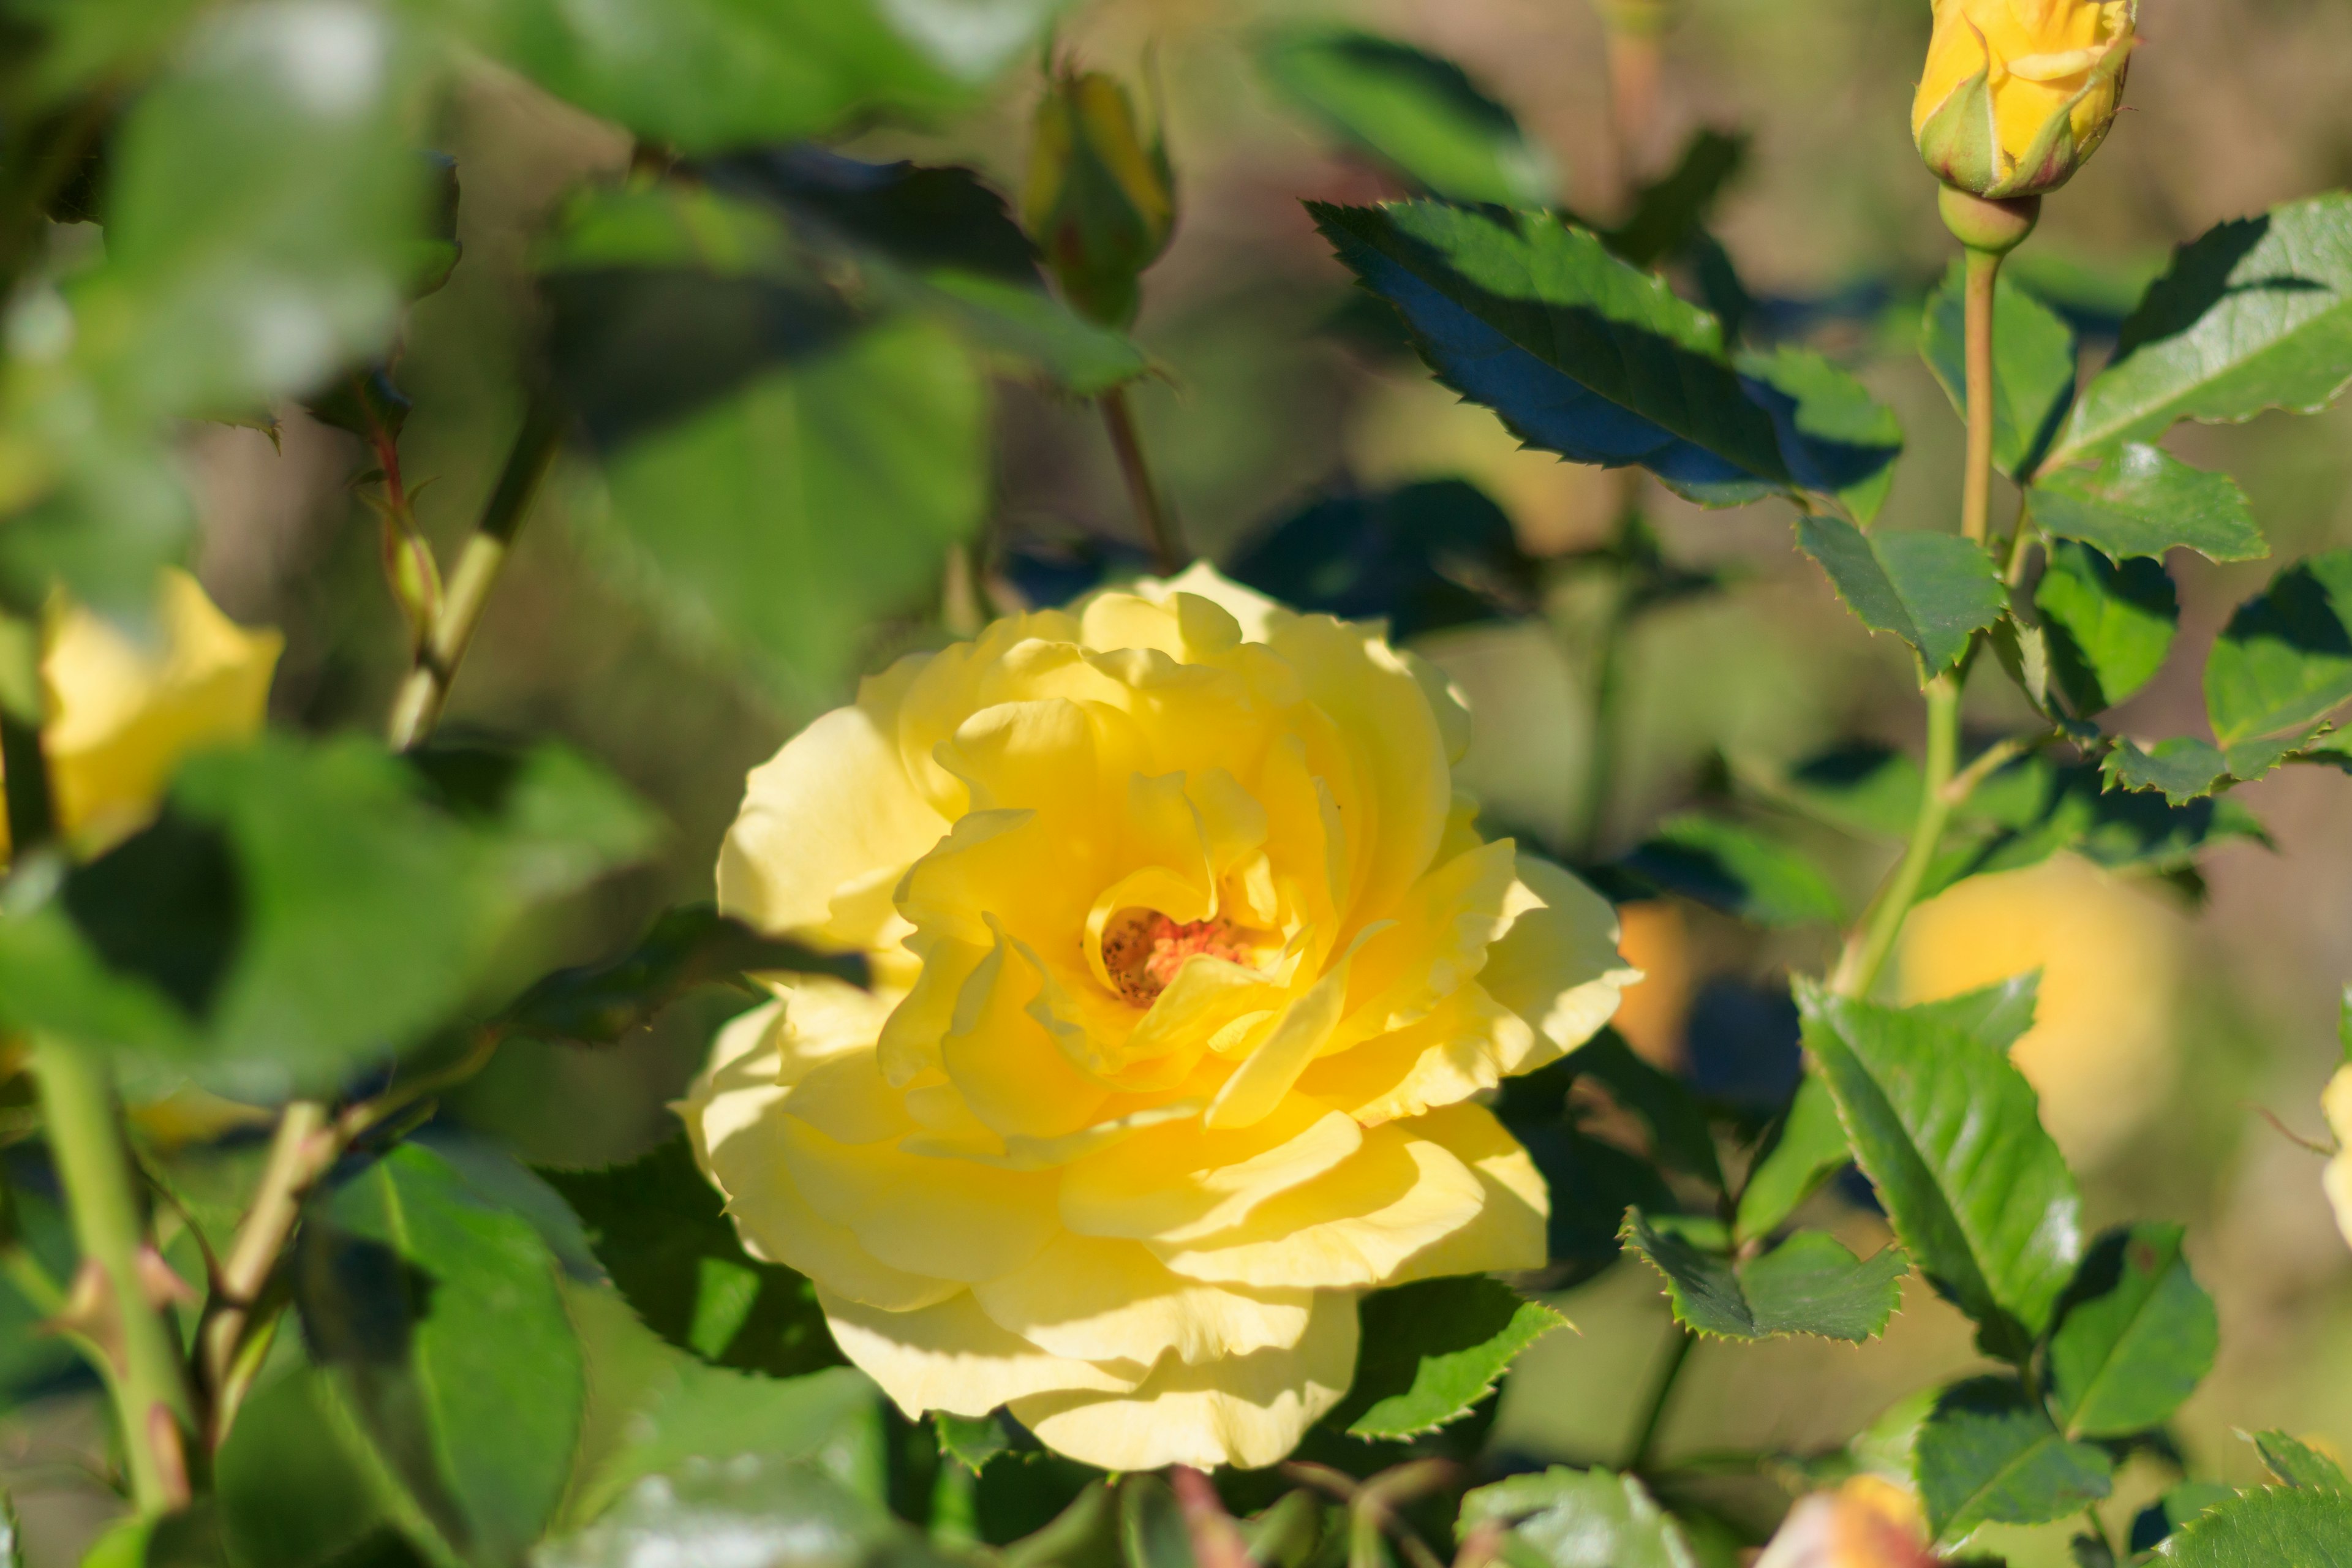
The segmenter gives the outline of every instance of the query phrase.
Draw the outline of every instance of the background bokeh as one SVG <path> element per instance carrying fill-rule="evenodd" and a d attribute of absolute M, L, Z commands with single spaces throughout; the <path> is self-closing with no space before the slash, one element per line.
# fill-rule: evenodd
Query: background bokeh
<path fill-rule="evenodd" d="M 1552 150 L 1579 209 L 1605 216 L 1705 125 L 1753 137 L 1715 226 L 1759 297 L 1826 310 L 1824 336 L 1903 416 L 1910 448 L 1882 527 L 1950 527 L 1961 427 L 1912 348 L 1918 304 L 1951 251 L 1907 135 L 1907 108 L 1930 17 L 1921 0 L 1689 0 L 1670 33 L 1654 121 L 1620 147 L 1600 25 L 1584 0 L 1402 0 L 1309 8 L 1233 0 L 1111 0 L 1076 13 L 1062 42 L 1090 65 L 1160 80 L 1182 206 L 1174 247 L 1149 277 L 1139 337 L 1166 369 L 1137 395 L 1145 434 L 1194 546 L 1213 559 L 1333 485 L 1465 476 L 1505 504 L 1528 552 L 1549 558 L 1602 540 L 1630 481 L 1518 449 L 1490 416 L 1329 328 L 1348 289 L 1297 198 L 1368 199 L 1387 187 L 1274 102 L 1250 56 L 1253 29 L 1289 16 L 1338 14 L 1460 60 Z M 2245 792 L 2276 847 L 2230 846 L 2210 858 L 2204 899 L 2176 886 L 2122 886 L 2067 861 L 1990 882 L 1920 915 L 1900 968 L 1919 994 L 2045 964 L 2045 1025 L 2019 1052 L 2049 1099 L 2046 1119 L 2084 1173 L 2092 1223 L 2157 1214 L 2189 1220 L 2190 1256 L 2221 1310 L 2223 1358 L 2179 1424 L 2200 1465 L 2232 1480 L 2258 1473 L 2234 1430 L 2282 1426 L 2352 1444 L 2352 1261 L 2320 1197 L 2319 1160 L 2264 1120 L 2313 1137 L 2352 942 L 2352 780 L 2292 768 Z M 1555 573 L 1539 616 L 1433 634 L 1422 645 L 1468 692 L 1480 722 L 1464 780 L 1497 820 L 1568 855 L 1609 855 L 1739 763 L 1793 760 L 1843 737 L 1912 743 L 1917 701 L 1900 647 L 1864 636 L 1794 546 L 1784 505 L 1702 513 L 1651 485 L 1640 499 L 1675 563 L 1725 568 L 1736 585 L 1646 616 L 1628 646 L 1622 753 L 1597 813 L 1587 800 L 1594 605 L 1572 574 Z M 673 824 L 664 859 L 615 883 L 538 958 L 587 956 L 623 939 L 661 903 L 701 896 L 744 772 L 842 691 L 783 700 L 679 647 L 587 568 L 566 515 L 587 505 L 585 479 L 562 476 L 531 523 L 453 698 L 450 725 L 566 736 L 640 789 Z M 2337 0 L 2147 0 L 2125 118 L 2089 171 L 2050 204 L 2032 264 L 2095 263 L 2142 277 L 2212 222 L 2352 181 L 2352 10 Z M 424 525 L 445 544 L 469 526 L 522 408 L 515 371 L 534 310 L 525 260 L 554 203 L 583 175 L 625 166 L 627 141 L 487 66 L 467 73 L 438 110 L 438 140 L 461 170 L 463 265 L 413 312 L 402 378 L 416 405 L 403 447 Z M 205 509 L 201 576 L 231 615 L 287 629 L 278 713 L 309 729 L 376 724 L 404 661 L 398 617 L 377 586 L 375 529 L 349 482 L 364 463 L 353 440 L 292 415 L 278 437 L 212 426 L 190 437 Z M 995 500 L 975 584 L 874 631 L 866 668 L 1050 580 L 1036 562 L 1141 558 L 1118 475 L 1092 410 L 1010 383 L 997 388 Z M 1887 1338 L 1866 1347 L 1704 1345 L 1664 1431 L 1667 1451 L 1843 1442 L 1895 1396 L 1973 1363 L 1965 1323 L 1915 1281 Z M 716 1014 L 691 1005 L 605 1052 L 514 1042 L 452 1110 L 540 1163 L 603 1164 L 659 1142 Z M 1618 1458 L 1668 1324 L 1654 1279 L 1634 1265 L 1560 1298 L 1580 1331 L 1542 1342 L 1510 1387 L 1493 1440 L 1543 1458 Z M 1703 1051 L 1736 990 L 1824 960 L 1819 939 L 1762 938 L 1692 905 L 1635 910 L 1628 942 L 1656 978 L 1629 1004 L 1626 1033 L 1661 1059 Z M 2281 557 L 2352 542 L 2352 409 L 2316 419 L 2181 431 L 2181 455 L 2238 478 Z M 2121 727 L 2161 734 L 2198 728 L 2203 644 L 2272 566 L 2218 567 L 2175 554 L 2186 629 L 2168 670 L 2119 716 Z M 70 1397 L 10 1426 L 7 1483 L 58 1542 L 74 1533 L 79 1482 L 52 1458 L 97 1416 Z M 872 136 L 851 151 L 975 162 L 1003 189 L 1019 185 L 1034 72 L 981 117 L 927 136 Z M 1868 1210 L 1829 1194 L 1821 1215 L 1865 1252 L 1885 1238 Z M 2056 1530 L 1997 1544 L 2021 1564 L 2063 1560 Z M 1979 680 L 1986 727 L 2021 717 L 2003 682 Z M 2129 1473 L 2113 1511 L 2126 1517 L 2157 1480 Z M 1881 868 L 1856 858 L 1838 869 L 1857 896 Z"/>

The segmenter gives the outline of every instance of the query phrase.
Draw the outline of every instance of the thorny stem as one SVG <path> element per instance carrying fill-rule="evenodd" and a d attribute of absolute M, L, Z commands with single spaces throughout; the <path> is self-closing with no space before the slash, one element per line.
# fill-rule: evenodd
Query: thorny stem
<path fill-rule="evenodd" d="M 1695 1332 L 1676 1323 L 1674 1339 L 1664 1354 L 1643 1418 L 1638 1427 L 1623 1470 L 1639 1473 L 1649 1467 L 1671 1398 L 1697 1339 Z"/>
<path fill-rule="evenodd" d="M 1926 685 L 1927 725 L 1925 779 L 1913 830 L 1903 858 L 1873 902 L 1864 925 L 1849 940 L 1832 981 L 1832 991 L 1845 996 L 1865 996 L 1872 990 L 1918 894 L 1954 806 L 1953 790 L 1958 744 L 1960 695 L 1966 660 L 1958 669 L 1934 676 Z"/>
<path fill-rule="evenodd" d="M 2000 252 L 1971 247 L 1966 249 L 1965 331 L 1968 442 L 1962 511 L 1962 533 L 1980 545 L 1989 540 L 1995 420 L 1994 322 L 1997 279 L 2003 257 Z"/>
<path fill-rule="evenodd" d="M 560 446 L 562 426 L 550 405 L 534 400 L 510 449 L 504 468 L 472 537 L 467 541 L 413 668 L 396 697 L 389 726 L 389 740 L 395 749 L 406 752 L 421 742 L 436 726 L 456 674 L 475 633 L 512 544 Z"/>
<path fill-rule="evenodd" d="M 1130 501 L 1150 542 L 1158 569 L 1162 575 L 1172 575 L 1191 561 L 1179 527 L 1151 473 L 1124 387 L 1113 387 L 1098 399 L 1109 439 L 1113 447 Z"/>

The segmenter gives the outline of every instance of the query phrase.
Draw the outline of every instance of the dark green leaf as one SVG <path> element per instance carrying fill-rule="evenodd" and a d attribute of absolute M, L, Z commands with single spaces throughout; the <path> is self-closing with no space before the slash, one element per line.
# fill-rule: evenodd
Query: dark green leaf
<path fill-rule="evenodd" d="M 2170 1416 L 2211 1367 L 2219 1339 L 2213 1303 L 2192 1277 L 2180 1250 L 2182 1231 L 2179 1226 L 2145 1223 L 2108 1233 L 2091 1247 L 2063 1302 L 2049 1350 L 2049 1390 L 2053 1409 L 2070 1436 L 2121 1436 L 2156 1426 Z"/>
<path fill-rule="evenodd" d="M 361 1543 L 400 1528 L 399 1505 L 382 1495 L 355 1414 L 328 1372 L 299 1366 L 261 1385 L 241 1406 L 228 1439 L 217 1456 L 215 1479 L 225 1534 L 236 1561 L 251 1568 L 315 1568 L 356 1558 Z"/>
<path fill-rule="evenodd" d="M 1568 1118 L 1567 1094 L 1575 1076 L 1573 1056 L 1537 1073 L 1506 1080 L 1496 1113 L 1534 1160 L 1552 1196 L 1548 1229 L 1551 1263 L 1572 1278 L 1581 1279 L 1612 1264 L 1622 1250 L 1617 1235 L 1627 1208 L 1638 1206 L 1652 1214 L 1672 1213 L 1676 1202 L 1654 1164 L 1580 1130 Z"/>
<path fill-rule="evenodd" d="M 294 1272 L 305 1343 L 352 1414 L 371 1458 L 397 1489 L 404 1528 L 426 1530 L 430 1547 L 481 1562 L 509 1562 L 536 1541 L 562 1500 L 581 1427 L 584 1391 L 582 1349 L 561 1297 L 555 1260 L 530 1225 L 519 1215 L 490 1206 L 436 1153 L 410 1143 L 369 1164 L 319 1198 L 300 1236 Z"/>
<path fill-rule="evenodd" d="M 1634 195 L 1633 210 L 1622 223 L 1601 235 L 1612 252 L 1637 267 L 1653 268 L 1682 252 L 1700 234 L 1700 225 L 1747 161 L 1748 137 L 1707 127 L 1695 132 L 1669 174 L 1641 187 Z"/>
<path fill-rule="evenodd" d="M 1308 204 L 1320 229 L 1366 285 L 1395 305 L 1413 331 L 1416 346 L 1446 384 L 1494 410 L 1525 443 L 1579 461 L 1614 466 L 1641 463 L 1687 495 L 1725 505 L 1801 489 L 1832 496 L 1868 489 L 1895 456 L 1895 447 L 1851 444 L 1861 403 L 1843 375 L 1811 359 L 1775 359 L 1732 366 L 1717 320 L 1675 298 L 1664 282 L 1611 256 L 1599 237 L 1551 216 L 1475 211 L 1422 201 L 1366 209 Z M 1836 393 L 1816 410 L 1808 394 L 1833 385 Z"/>
<path fill-rule="evenodd" d="M 1801 1232 L 1769 1251 L 1736 1266 L 1729 1258 L 1654 1227 L 1637 1209 L 1627 1219 L 1622 1238 L 1664 1277 L 1676 1321 L 1703 1335 L 1757 1341 L 1801 1333 L 1860 1343 L 1879 1334 L 1899 1302 L 1901 1282 L 1909 1262 L 1898 1247 L 1885 1247 L 1865 1263 L 1825 1232 Z"/>
<path fill-rule="evenodd" d="M 2210 654 L 2205 677 L 2207 706 L 2216 742 L 2224 747 L 2309 726 L 2352 697 L 2352 551 L 2335 551 L 2310 558 L 2281 573 L 2263 595 L 2238 607 Z"/>
<path fill-rule="evenodd" d="M 678 1136 L 632 1163 L 594 1171 L 542 1171 L 542 1174 L 580 1214 L 598 1259 L 644 1321 L 668 1342 L 714 1363 L 788 1377 L 841 1362 L 806 1279 L 789 1268 L 755 1260 L 744 1251 L 718 1192 L 702 1174 L 685 1139 Z"/>
<path fill-rule="evenodd" d="M 2187 548 L 2218 562 L 2260 559 L 2269 552 L 2244 493 L 2229 476 L 2193 468 L 2158 447 L 2129 442 L 2094 466 L 2063 468 L 2042 476 L 2028 493 L 2033 521 L 2047 535 L 2081 541 L 2118 560 L 2138 557 L 2160 558 L 2173 548 Z"/>
<path fill-rule="evenodd" d="M 2033 598 L 2048 637 L 2051 673 L 2076 713 L 2090 715 L 2116 705 L 2144 687 L 2161 668 L 2178 626 L 2179 608 L 2173 583 L 2158 562 L 2137 558 L 2117 564 L 2087 546 L 2061 540 L 2053 544 Z"/>
<path fill-rule="evenodd" d="M 1914 1449 L 1915 1474 L 1932 1534 L 1943 1544 L 1957 1543 L 1985 1523 L 2035 1524 L 2066 1517 L 2109 1495 L 2113 1465 L 2103 1449 L 2065 1437 L 2015 1379 L 1983 1376 L 1945 1389 L 1917 1436 Z"/>
<path fill-rule="evenodd" d="M 1648 881 L 1761 926 L 1790 927 L 1813 923 L 1840 924 L 1846 918 L 1843 903 L 1823 872 L 1801 850 L 1751 827 L 1699 814 L 1685 814 L 1662 823 L 1651 838 L 1622 858 L 1622 865 Z"/>
<path fill-rule="evenodd" d="M 2074 331 L 2063 319 L 2004 269 L 1996 282 L 1994 392 L 1995 414 L 1994 463 L 2000 471 L 2011 477 L 2032 473 L 2054 437 L 2074 396 L 2077 374 L 2077 349 Z M 1964 264 L 1956 260 L 1927 307 L 1920 344 L 1922 355 L 1963 419 L 1966 416 Z"/>
<path fill-rule="evenodd" d="M 1526 1568 L 1698 1568 L 1696 1559 L 1678 1525 L 1660 1509 L 1638 1479 L 1600 1468 L 1581 1470 L 1555 1466 L 1542 1472 L 1517 1476 L 1471 1491 L 1463 1498 L 1457 1529 L 1465 1536 L 1476 1526 L 1492 1523 L 1509 1527 L 1507 1560 Z"/>
<path fill-rule="evenodd" d="M 1736 362 L 1754 395 L 1773 410 L 1792 473 L 1801 486 L 1834 495 L 1854 519 L 1866 525 L 1877 515 L 1893 486 L 1894 462 L 1905 445 L 1902 426 L 1892 409 L 1879 403 L 1861 383 L 1817 353 L 1783 346 L 1768 353 L 1743 352 Z"/>
<path fill-rule="evenodd" d="M 2164 874 L 2189 865 L 2202 849 L 2227 840 L 2268 841 L 2259 823 L 2242 804 L 2226 796 L 2175 806 L 2154 795 L 2107 789 L 2097 764 L 2060 765 L 2035 755 L 1995 773 L 1956 816 L 1960 819 L 1928 877 L 1925 897 L 1964 877 L 2031 866 L 2059 851 L 2070 851 L 2112 869 L 2132 869 Z"/>
<path fill-rule="evenodd" d="M 2266 1468 L 2284 1486 L 2352 1496 L 2352 1487 L 2339 1464 L 2282 1430 L 2270 1430 L 2258 1434 L 2253 1440 Z"/>
<path fill-rule="evenodd" d="M 1852 1152 L 1827 1085 L 1817 1073 L 1808 1072 L 1801 1083 L 1775 1143 L 1749 1173 L 1738 1200 L 1733 1236 L 1742 1243 L 1762 1239 L 1779 1228 L 1803 1202 L 1853 1160 Z"/>
<path fill-rule="evenodd" d="M 992 1415 L 974 1419 L 934 1410 L 930 1415 L 942 1457 L 960 1464 L 974 1475 L 980 1474 L 991 1460 L 1010 1449 L 1011 1442 L 1002 1421 Z"/>
<path fill-rule="evenodd" d="M 1605 1028 L 1573 1052 L 1565 1064 L 1576 1078 L 1601 1083 L 1619 1106 L 1641 1118 L 1650 1131 L 1652 1148 L 1659 1163 L 1721 1187 L 1724 1184 L 1713 1137 L 1705 1110 L 1683 1080 L 1641 1058 L 1614 1029 Z"/>
<path fill-rule="evenodd" d="M 2331 1492 L 2263 1488 L 2212 1505 L 2182 1525 L 2164 1544 L 2163 1560 L 2180 1568 L 2329 1568 L 2352 1560 L 2352 1500 Z"/>
<path fill-rule="evenodd" d="M 1872 629 L 1895 634 L 1917 651 L 1932 673 L 1950 668 L 1965 653 L 1972 634 L 1993 626 L 2007 603 L 1995 563 L 1980 545 L 1956 535 L 1922 532 L 1868 533 L 1835 517 L 1809 515 L 1799 520 L 1801 545 L 1821 563 L 1848 606 Z"/>
<path fill-rule="evenodd" d="M 419 5 L 488 54 L 591 113 L 620 122 L 642 139 L 691 154 L 807 138 L 877 110 L 929 117 L 971 104 L 989 79 L 1024 53 L 1057 8 L 1053 0 L 978 0 L 946 10 L 854 0 L 780 0 L 747 6 L 719 0 L 622 0 L 591 15 L 552 0 L 429 0 Z"/>
<path fill-rule="evenodd" d="M 1874 1184 L 1911 1259 L 1935 1287 L 1976 1320 L 1986 1349 L 2013 1360 L 2022 1356 L 2045 1326 L 2081 1256 L 2080 1196 L 2058 1151 L 2040 1124 L 2035 1092 L 2003 1053 L 1935 1015 L 1881 1007 L 1800 984 L 1806 1044 L 1835 1099 L 1856 1158 Z"/>
<path fill-rule="evenodd" d="M 2239 1495 L 2235 1489 L 2213 1482 L 2184 1481 L 2171 1488 L 2135 1517 L 2127 1545 L 2132 1552 L 2150 1552 L 2193 1519 L 2216 1504 L 2233 1500 Z"/>
<path fill-rule="evenodd" d="M 1267 38 L 1259 50 L 1260 65 L 1280 96 L 1349 144 L 1370 153 L 1423 190 L 1452 201 L 1530 207 L 1547 206 L 1557 199 L 1559 174 L 1544 147 L 1526 136 L 1508 109 L 1487 95 L 1455 64 L 1396 40 L 1346 27 L 1313 26 L 1279 31 Z"/>
<path fill-rule="evenodd" d="M 2103 774 L 2116 786 L 2126 790 L 2160 793 L 2174 806 L 2183 806 L 2231 782 L 2228 758 L 2210 742 L 2192 737 L 2177 737 L 2144 748 L 2137 742 L 2124 738 L 2102 762 Z"/>
<path fill-rule="evenodd" d="M 2352 376 L 2352 197 L 2334 194 L 2275 208 L 2263 216 L 2222 224 L 2180 251 L 2125 323 L 2115 358 L 2084 389 L 2052 462 L 2108 451 L 2129 440 L 2151 440 L 2179 419 L 2239 422 L 2273 407 L 2311 413 L 2335 401 Z"/>
<path fill-rule="evenodd" d="M 1372 1293 L 1361 1300 L 1362 1347 L 1354 1385 L 1325 1421 L 1362 1438 L 1402 1438 L 1435 1429 L 1466 1415 L 1491 1393 L 1513 1360 L 1533 1341 L 1567 1322 L 1558 1312 L 1486 1276 L 1460 1276 L 1426 1280 Z"/>
<path fill-rule="evenodd" d="M 1356 619 L 1386 618 L 1397 638 L 1526 612 L 1536 604 L 1537 564 L 1522 552 L 1507 514 L 1482 491 L 1464 479 L 1441 479 L 1385 490 L 1329 496 L 1285 519 L 1246 544 L 1224 568 L 1229 576 L 1295 607 Z"/>
<path fill-rule="evenodd" d="M 793 943 L 761 935 L 704 903 L 677 906 L 662 913 L 631 950 L 611 961 L 557 971 L 542 978 L 502 1013 L 496 1023 L 512 1034 L 577 1043 L 609 1044 L 651 1021 L 663 1008 L 697 986 L 738 980 L 747 973 L 763 971 L 826 973 L 861 986 L 867 981 L 866 965 L 858 955 L 823 954 Z"/>
<path fill-rule="evenodd" d="M 1126 1568 L 1198 1568 L 1192 1546 L 1191 1537 L 1175 1495 L 1167 1482 L 1154 1475 L 1134 1476 L 1119 1488 L 1120 1542 Z"/>

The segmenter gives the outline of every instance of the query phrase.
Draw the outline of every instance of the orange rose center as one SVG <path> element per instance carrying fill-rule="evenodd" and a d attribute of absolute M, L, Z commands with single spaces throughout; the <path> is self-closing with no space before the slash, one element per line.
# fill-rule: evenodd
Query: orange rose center
<path fill-rule="evenodd" d="M 1181 923 L 1158 911 L 1139 909 L 1123 911 L 1105 927 L 1101 949 L 1105 966 L 1121 996 L 1135 1006 L 1148 1007 L 1159 997 L 1188 958 L 1201 953 L 1244 964 L 1251 963 L 1252 951 L 1230 921 L 1218 918 Z"/>

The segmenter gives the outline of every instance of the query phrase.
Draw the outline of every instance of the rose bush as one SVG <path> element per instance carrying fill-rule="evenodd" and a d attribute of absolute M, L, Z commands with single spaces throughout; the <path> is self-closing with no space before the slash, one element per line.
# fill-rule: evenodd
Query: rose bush
<path fill-rule="evenodd" d="M 1627 983 L 1611 906 L 1570 874 L 1479 837 L 1448 775 L 1469 719 L 1433 670 L 1365 626 L 1291 613 L 1199 567 L 1181 577 L 996 623 L 975 641 L 902 660 L 757 769 L 718 869 L 721 908 L 768 931 L 871 955 L 876 991 L 794 977 L 725 1032 L 685 1109 L 698 1153 L 751 1250 L 809 1274 L 838 1343 L 905 1410 L 981 1415 L 1002 1405 L 1059 1451 L 1113 1468 L 1276 1461 L 1350 1384 L 1361 1291 L 1433 1275 L 1540 1267 L 1549 1196 L 1532 1162 L 1475 1097 L 1577 1047 L 1605 1023 Z"/>

